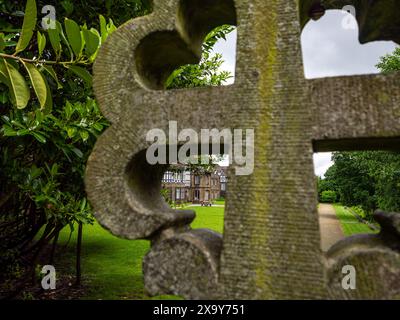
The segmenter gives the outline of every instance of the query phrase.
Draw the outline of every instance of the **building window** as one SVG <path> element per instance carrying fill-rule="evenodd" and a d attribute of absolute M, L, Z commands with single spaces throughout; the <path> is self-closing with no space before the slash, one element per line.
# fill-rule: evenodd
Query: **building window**
<path fill-rule="evenodd" d="M 176 183 L 183 183 L 184 179 L 183 174 L 183 172 L 175 172 L 173 175 L 173 181 Z"/>
<path fill-rule="evenodd" d="M 194 192 L 194 196 L 195 200 L 199 200 L 200 198 L 200 190 L 195 190 Z"/>
<path fill-rule="evenodd" d="M 167 183 L 169 183 L 173 181 L 173 173 L 169 172 L 165 172 L 164 174 L 163 181 Z"/>
<path fill-rule="evenodd" d="M 226 191 L 226 184 L 224 183 L 221 184 L 221 189 L 222 191 Z"/>
<path fill-rule="evenodd" d="M 184 182 L 186 187 L 190 187 L 191 185 L 191 173 L 189 172 L 185 172 L 184 175 Z"/>
<path fill-rule="evenodd" d="M 195 176 L 195 185 L 199 185 L 200 183 L 200 177 L 199 176 Z"/>
<path fill-rule="evenodd" d="M 169 182 L 169 172 L 165 172 L 163 178 L 163 182 Z"/>

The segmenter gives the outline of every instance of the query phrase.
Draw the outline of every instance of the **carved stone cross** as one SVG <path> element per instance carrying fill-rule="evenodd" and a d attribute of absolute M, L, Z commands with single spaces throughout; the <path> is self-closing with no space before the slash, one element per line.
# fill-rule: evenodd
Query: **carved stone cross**
<path fill-rule="evenodd" d="M 150 294 L 176 294 L 188 298 L 259 299 L 372 298 L 400 298 L 400 221 L 395 214 L 376 214 L 383 227 L 380 235 L 355 237 L 340 242 L 325 257 L 320 248 L 320 233 L 317 210 L 316 183 L 313 168 L 313 152 L 324 151 L 369 149 L 397 149 L 400 145 L 400 74 L 341 77 L 313 80 L 305 80 L 303 71 L 300 44 L 300 33 L 317 1 L 267 0 L 154 0 L 154 11 L 150 15 L 132 20 L 120 27 L 104 45 L 95 65 L 95 91 L 101 110 L 113 124 L 99 140 L 89 161 L 86 180 L 88 193 L 99 222 L 117 236 L 129 239 L 150 239 L 153 247 L 144 260 L 145 285 Z M 169 121 L 177 121 L 179 129 L 192 128 L 198 132 L 204 128 L 255 129 L 255 169 L 251 176 L 234 176 L 233 166 L 230 170 L 223 237 L 209 230 L 192 230 L 189 226 L 195 215 L 190 211 L 174 211 L 165 204 L 160 194 L 161 180 L 165 167 L 149 165 L 146 161 L 146 133 L 157 127 L 167 132 Z M 238 34 L 237 64 L 235 84 L 229 86 L 165 91 L 164 81 L 179 65 L 199 62 L 202 42 L 207 33 L 221 24 L 237 25 Z M 353 3 L 357 10 L 361 38 L 367 41 L 382 39 L 399 41 L 400 11 L 394 1 L 347 1 L 323 1 L 325 9 L 338 8 Z M 348 291 L 342 288 L 342 267 L 353 265 L 357 272 L 357 289 Z M 373 29 L 366 19 L 370 14 L 374 22 L 379 16 L 383 22 L 379 29 Z"/>

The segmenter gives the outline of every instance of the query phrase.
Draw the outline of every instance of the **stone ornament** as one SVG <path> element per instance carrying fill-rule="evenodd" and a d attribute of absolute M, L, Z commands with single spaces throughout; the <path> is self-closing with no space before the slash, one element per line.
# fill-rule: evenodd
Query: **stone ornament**
<path fill-rule="evenodd" d="M 168 294 L 180 295 L 188 299 L 315 299 L 400 298 L 400 280 L 399 223 L 397 214 L 377 213 L 377 219 L 383 228 L 379 235 L 348 238 L 336 245 L 325 255 L 321 252 L 317 207 L 316 183 L 313 168 L 313 152 L 344 150 L 383 149 L 398 149 L 400 140 L 400 74 L 371 75 L 305 80 L 303 70 L 299 35 L 316 3 L 325 9 L 339 9 L 352 3 L 356 8 L 361 41 L 384 40 L 400 41 L 400 10 L 394 0 L 368 1 L 260 0 L 154 0 L 153 14 L 128 21 L 116 31 L 103 46 L 95 64 L 94 87 L 101 111 L 113 124 L 100 138 L 89 160 L 86 179 L 87 191 L 99 223 L 119 237 L 130 239 L 150 239 L 153 246 L 144 260 L 143 267 L 146 288 L 151 295 Z M 169 121 L 178 121 L 178 131 L 189 127 L 200 133 L 200 129 L 255 129 L 255 172 L 249 176 L 234 176 L 234 167 L 230 168 L 223 237 L 209 230 L 191 230 L 190 225 L 196 215 L 191 211 L 176 211 L 169 208 L 160 195 L 161 181 L 165 166 L 150 166 L 146 160 L 146 132 L 157 127 L 167 132 Z M 236 83 L 230 86 L 164 91 L 165 79 L 180 65 L 200 62 L 202 40 L 213 28 L 225 24 L 237 25 L 238 33 Z M 348 291 L 342 288 L 343 268 L 351 264 L 357 271 L 357 289 Z"/>

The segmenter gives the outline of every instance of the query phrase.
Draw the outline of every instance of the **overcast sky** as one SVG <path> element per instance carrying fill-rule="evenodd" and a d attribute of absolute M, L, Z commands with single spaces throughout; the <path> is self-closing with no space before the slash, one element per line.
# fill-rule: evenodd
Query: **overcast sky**
<path fill-rule="evenodd" d="M 305 74 L 305 78 L 314 78 L 347 75 L 377 73 L 379 72 L 375 66 L 378 62 L 380 57 L 395 50 L 396 44 L 392 42 L 384 41 L 374 42 L 363 45 L 358 42 L 358 30 L 354 17 L 344 11 L 332 10 L 326 13 L 324 17 L 317 21 L 310 21 L 302 32 L 302 45 Z M 225 62 L 222 69 L 230 71 L 233 75 L 235 71 L 236 51 L 236 31 L 227 36 L 227 41 L 219 41 L 215 48 L 215 52 L 221 53 Z M 328 168 L 332 165 L 330 153 L 314 154 L 315 172 L 318 176 L 323 176 Z"/>

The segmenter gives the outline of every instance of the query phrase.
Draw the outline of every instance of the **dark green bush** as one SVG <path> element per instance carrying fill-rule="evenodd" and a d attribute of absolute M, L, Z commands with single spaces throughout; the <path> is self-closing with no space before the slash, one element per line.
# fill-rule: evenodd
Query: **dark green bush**
<path fill-rule="evenodd" d="M 335 203 L 337 198 L 337 195 L 335 191 L 323 191 L 321 195 L 320 200 L 323 203 Z"/>

